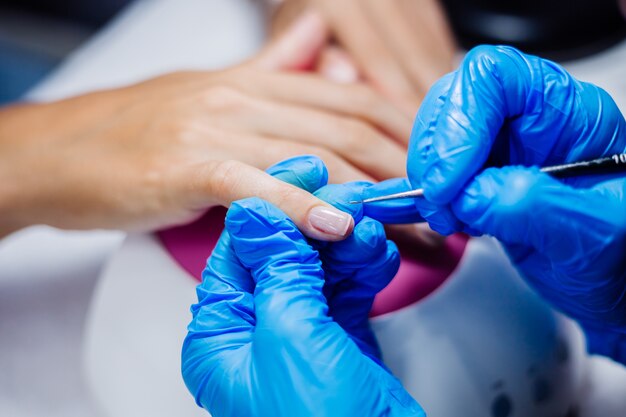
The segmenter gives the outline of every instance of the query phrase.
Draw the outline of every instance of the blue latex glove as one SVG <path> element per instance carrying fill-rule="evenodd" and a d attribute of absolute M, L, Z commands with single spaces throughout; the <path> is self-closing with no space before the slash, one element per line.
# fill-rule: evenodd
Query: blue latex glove
<path fill-rule="evenodd" d="M 459 231 L 493 235 L 503 242 L 516 265 L 541 294 L 560 309 L 579 321 L 589 330 L 591 350 L 604 353 L 626 362 L 626 183 L 624 176 L 587 176 L 560 181 L 540 172 L 536 166 L 547 166 L 626 152 L 626 124 L 615 103 L 605 91 L 593 85 L 577 81 L 555 63 L 524 54 L 513 48 L 482 46 L 469 52 L 458 70 L 444 77 L 431 90 L 419 111 L 409 147 L 408 174 L 413 187 L 425 187 L 425 199 L 417 200 L 418 209 L 434 229 L 444 233 Z M 511 167 L 483 169 L 486 164 Z"/>
<path fill-rule="evenodd" d="M 233 204 L 228 213 L 225 230 L 204 271 L 202 284 L 197 289 L 199 303 L 192 307 L 193 319 L 183 346 L 182 369 L 185 382 L 199 404 L 216 416 L 423 416 L 423 411 L 389 372 L 381 365 L 377 345 L 367 322 L 367 316 L 375 294 L 389 282 L 399 268 L 399 256 L 395 245 L 387 241 L 381 224 L 354 212 L 356 224 L 353 234 L 344 241 L 332 244 L 315 242 L 316 250 L 279 209 L 259 199 L 248 199 Z M 313 191 L 326 181 L 326 171 L 320 161 L 313 158 L 299 158 L 269 172 Z M 339 198 L 355 199 L 357 187 L 337 187 Z M 318 172 L 318 176 L 311 175 L 303 182 L 298 169 L 306 164 L 308 172 Z M 317 168 L 311 170 L 311 161 Z"/>

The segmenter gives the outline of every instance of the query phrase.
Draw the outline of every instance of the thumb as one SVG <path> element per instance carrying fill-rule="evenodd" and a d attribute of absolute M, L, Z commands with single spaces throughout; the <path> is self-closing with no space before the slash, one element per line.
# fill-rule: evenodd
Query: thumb
<path fill-rule="evenodd" d="M 270 43 L 252 63 L 256 67 L 268 70 L 308 70 L 313 69 L 317 60 L 329 38 L 329 29 L 321 16 L 317 13 L 310 11 L 300 16 L 285 32 L 274 41 Z"/>
<path fill-rule="evenodd" d="M 295 186 L 310 193 L 314 193 L 319 189 L 327 185 L 328 181 L 328 171 L 324 163 L 320 158 L 313 155 L 301 155 L 278 162 L 266 170 L 269 175 L 282 181 Z"/>
<path fill-rule="evenodd" d="M 307 319 L 316 322 L 320 320 L 329 320 L 327 316 L 327 305 L 322 290 L 324 283 L 324 274 L 318 254 L 310 245 L 287 215 L 274 206 L 258 198 L 250 198 L 233 203 L 227 214 L 225 225 L 239 262 L 250 271 L 256 283 L 254 295 L 258 323 L 260 327 L 268 326 L 273 328 L 287 321 L 297 323 Z"/>
<path fill-rule="evenodd" d="M 460 220 L 479 232 L 489 234 L 508 244 L 529 247 L 545 256 L 553 264 L 566 268 L 581 262 L 587 263 L 600 261 L 608 256 L 606 244 L 618 238 L 620 220 L 615 218 L 615 213 L 620 213 L 611 196 L 599 189 L 576 189 L 561 182 L 534 168 L 509 166 L 502 168 L 489 168 L 477 176 L 452 204 L 453 211 Z"/>
<path fill-rule="evenodd" d="M 321 415 L 376 415 L 389 414 L 390 408 L 398 412 L 393 414 L 423 416 L 421 409 L 395 379 L 382 371 L 375 363 L 364 357 L 358 347 L 342 328 L 328 314 L 328 306 L 323 293 L 324 273 L 318 254 L 310 245 L 285 214 L 272 205 L 257 198 L 234 202 L 226 217 L 226 227 L 239 262 L 250 271 L 256 283 L 254 298 L 256 325 L 253 350 L 265 360 L 254 362 L 258 374 L 275 375 L 277 383 L 283 382 L 288 395 L 284 399 L 288 405 L 292 395 L 308 393 L 296 399 L 311 404 L 309 410 L 315 410 L 314 400 L 322 404 Z M 368 396 L 359 395 L 372 387 L 372 381 L 379 382 L 383 394 Z M 289 408 L 290 416 L 295 408 Z"/>

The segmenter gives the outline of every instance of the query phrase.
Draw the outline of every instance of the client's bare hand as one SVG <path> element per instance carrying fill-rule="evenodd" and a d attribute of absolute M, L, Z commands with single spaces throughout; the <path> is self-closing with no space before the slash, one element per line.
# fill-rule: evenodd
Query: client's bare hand
<path fill-rule="evenodd" d="M 322 20 L 314 15 L 309 15 L 297 23 L 255 60 L 235 68 L 219 72 L 176 73 L 125 88 L 95 93 L 55 103 L 17 106 L 0 111 L 0 235 L 33 224 L 46 224 L 63 228 L 118 228 L 130 230 L 149 230 L 192 221 L 213 205 L 229 205 L 232 201 L 256 195 L 277 205 L 290 216 L 307 235 L 326 240 L 339 240 L 351 232 L 352 219 L 305 192 L 270 177 L 260 170 L 278 161 L 298 154 L 313 154 L 322 158 L 330 169 L 331 181 L 338 182 L 361 179 L 380 179 L 405 175 L 405 142 L 410 135 L 411 119 L 364 85 L 338 85 L 315 75 L 292 71 L 310 66 L 325 43 Z M 328 224 L 318 214 L 316 223 L 309 214 L 316 207 L 325 207 Z"/>
<path fill-rule="evenodd" d="M 329 45 L 320 56 L 316 65 L 319 72 L 334 80 L 350 82 L 361 77 L 386 95 L 393 98 L 399 106 L 414 115 L 422 98 L 437 79 L 453 69 L 456 47 L 445 16 L 437 0 L 283 0 L 283 4 L 277 9 L 272 22 L 273 33 L 280 33 L 295 18 L 306 10 L 317 10 L 324 16 L 329 32 Z"/>

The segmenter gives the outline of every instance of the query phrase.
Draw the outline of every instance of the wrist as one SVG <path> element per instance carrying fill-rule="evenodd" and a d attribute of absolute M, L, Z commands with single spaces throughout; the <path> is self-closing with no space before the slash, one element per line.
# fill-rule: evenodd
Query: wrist
<path fill-rule="evenodd" d="M 3 154 L 0 158 L 0 238 L 4 237 L 12 233 L 29 225 L 29 222 L 25 220 L 27 213 L 25 210 L 29 205 L 27 195 L 28 195 L 27 188 L 22 180 L 19 170 L 15 168 L 17 164 L 8 160 L 8 156 Z"/>
<path fill-rule="evenodd" d="M 32 158 L 32 154 L 37 153 L 39 149 L 36 131 L 37 124 L 33 123 L 32 114 L 39 109 L 38 105 L 25 105 L 0 109 L 0 238 L 35 223 L 29 214 L 35 205 L 36 183 L 35 179 L 44 161 Z"/>

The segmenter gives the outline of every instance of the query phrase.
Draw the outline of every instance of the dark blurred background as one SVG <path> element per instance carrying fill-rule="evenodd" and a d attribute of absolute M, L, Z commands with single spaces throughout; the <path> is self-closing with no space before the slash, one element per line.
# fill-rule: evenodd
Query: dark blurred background
<path fill-rule="evenodd" d="M 442 0 L 458 39 L 463 47 L 468 48 L 480 43 L 510 44 L 529 52 L 562 61 L 580 58 L 611 46 L 623 39 L 626 34 L 626 26 L 618 8 L 618 0 Z M 0 0 L 0 104 L 15 100 L 42 78 L 66 56 L 133 0 Z"/>
<path fill-rule="evenodd" d="M 63 58 L 87 39 L 132 0 L 0 0 L 0 105 L 17 99 L 61 62 Z"/>
<path fill-rule="evenodd" d="M 560 61 L 568 61 L 584 57 L 607 48 L 624 39 L 626 32 L 626 22 L 619 9 L 619 0 L 441 0 L 446 8 L 451 24 L 461 45 L 466 48 L 483 43 L 513 45 L 525 51 Z"/>

